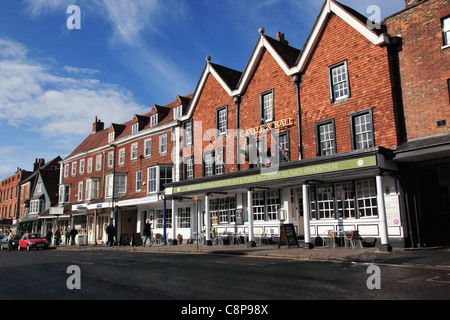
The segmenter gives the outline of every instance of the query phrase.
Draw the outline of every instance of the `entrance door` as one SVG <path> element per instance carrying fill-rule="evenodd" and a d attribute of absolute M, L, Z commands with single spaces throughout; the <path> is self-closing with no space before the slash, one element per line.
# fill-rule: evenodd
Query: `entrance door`
<path fill-rule="evenodd" d="M 304 225 L 303 206 L 303 197 L 302 188 L 298 188 L 296 194 L 296 212 L 298 220 L 298 232 L 299 236 L 304 236 Z"/>
<path fill-rule="evenodd" d="M 117 235 L 119 239 L 121 234 L 128 234 L 129 239 L 131 240 L 132 234 L 137 232 L 137 211 L 131 210 L 133 211 L 122 211 L 122 214 L 121 225 L 119 226 L 120 234 Z"/>

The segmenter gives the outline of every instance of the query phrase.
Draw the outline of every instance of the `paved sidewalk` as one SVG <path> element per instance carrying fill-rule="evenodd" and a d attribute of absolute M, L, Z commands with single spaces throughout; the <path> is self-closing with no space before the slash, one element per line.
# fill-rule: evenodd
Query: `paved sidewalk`
<path fill-rule="evenodd" d="M 264 245 L 248 248 L 244 245 L 206 246 L 199 246 L 197 250 L 196 244 L 169 245 L 137 246 L 116 246 L 112 248 L 100 245 L 75 246 L 73 247 L 61 245 L 57 250 L 111 250 L 129 252 L 137 252 L 187 254 L 211 254 L 244 255 L 258 257 L 266 257 L 292 259 L 308 261 L 333 261 L 367 263 L 390 264 L 409 266 L 437 268 L 450 270 L 450 247 L 444 247 L 413 249 L 395 248 L 390 252 L 385 252 L 373 247 L 366 248 L 355 247 L 355 249 L 350 247 L 346 248 L 315 247 L 314 249 L 303 249 L 300 243 L 300 248 L 283 246 L 278 249 L 278 245 Z"/>

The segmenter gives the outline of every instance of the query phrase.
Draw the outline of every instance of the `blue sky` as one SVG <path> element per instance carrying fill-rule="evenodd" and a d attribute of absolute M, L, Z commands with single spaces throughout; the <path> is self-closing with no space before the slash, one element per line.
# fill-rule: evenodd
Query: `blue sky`
<path fill-rule="evenodd" d="M 210 55 L 212 62 L 243 71 L 257 40 L 259 27 L 264 27 L 266 36 L 276 37 L 276 32 L 281 31 L 292 46 L 301 49 L 323 4 L 323 0 L 0 0 L 0 180 L 12 175 L 18 167 L 30 171 L 35 158 L 44 158 L 48 161 L 59 155 L 64 158 L 90 133 L 95 116 L 99 117 L 107 127 L 112 123 L 124 123 L 135 115 L 149 112 L 153 104 L 164 105 L 174 100 L 177 95 L 187 95 L 194 91 L 206 62 L 205 57 Z M 372 5 L 380 6 L 382 18 L 404 9 L 404 0 L 340 0 L 368 17 L 367 8 Z M 77 5 L 81 10 L 81 29 L 68 30 L 66 22 L 70 15 L 66 12 L 69 5 Z"/>

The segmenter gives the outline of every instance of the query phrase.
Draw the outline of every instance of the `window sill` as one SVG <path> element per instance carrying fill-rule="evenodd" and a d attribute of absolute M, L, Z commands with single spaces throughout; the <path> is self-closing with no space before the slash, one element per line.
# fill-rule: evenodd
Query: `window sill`
<path fill-rule="evenodd" d="M 450 48 L 450 44 L 447 45 L 443 46 L 442 45 L 441 50 L 444 50 Z"/>

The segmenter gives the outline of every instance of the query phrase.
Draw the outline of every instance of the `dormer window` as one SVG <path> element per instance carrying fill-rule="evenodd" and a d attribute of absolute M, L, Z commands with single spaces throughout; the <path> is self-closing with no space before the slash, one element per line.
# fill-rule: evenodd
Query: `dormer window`
<path fill-rule="evenodd" d="M 108 136 L 108 143 L 112 143 L 114 141 L 115 137 L 115 132 L 110 132 Z"/>
<path fill-rule="evenodd" d="M 136 123 L 132 125 L 132 134 L 135 134 L 139 132 L 139 123 Z"/>
<path fill-rule="evenodd" d="M 154 114 L 156 115 L 151 116 L 151 127 L 153 127 L 157 125 L 158 123 L 158 114 Z"/>
<path fill-rule="evenodd" d="M 182 114 L 182 106 L 178 106 L 174 108 L 174 120 L 177 120 L 181 118 Z"/>

